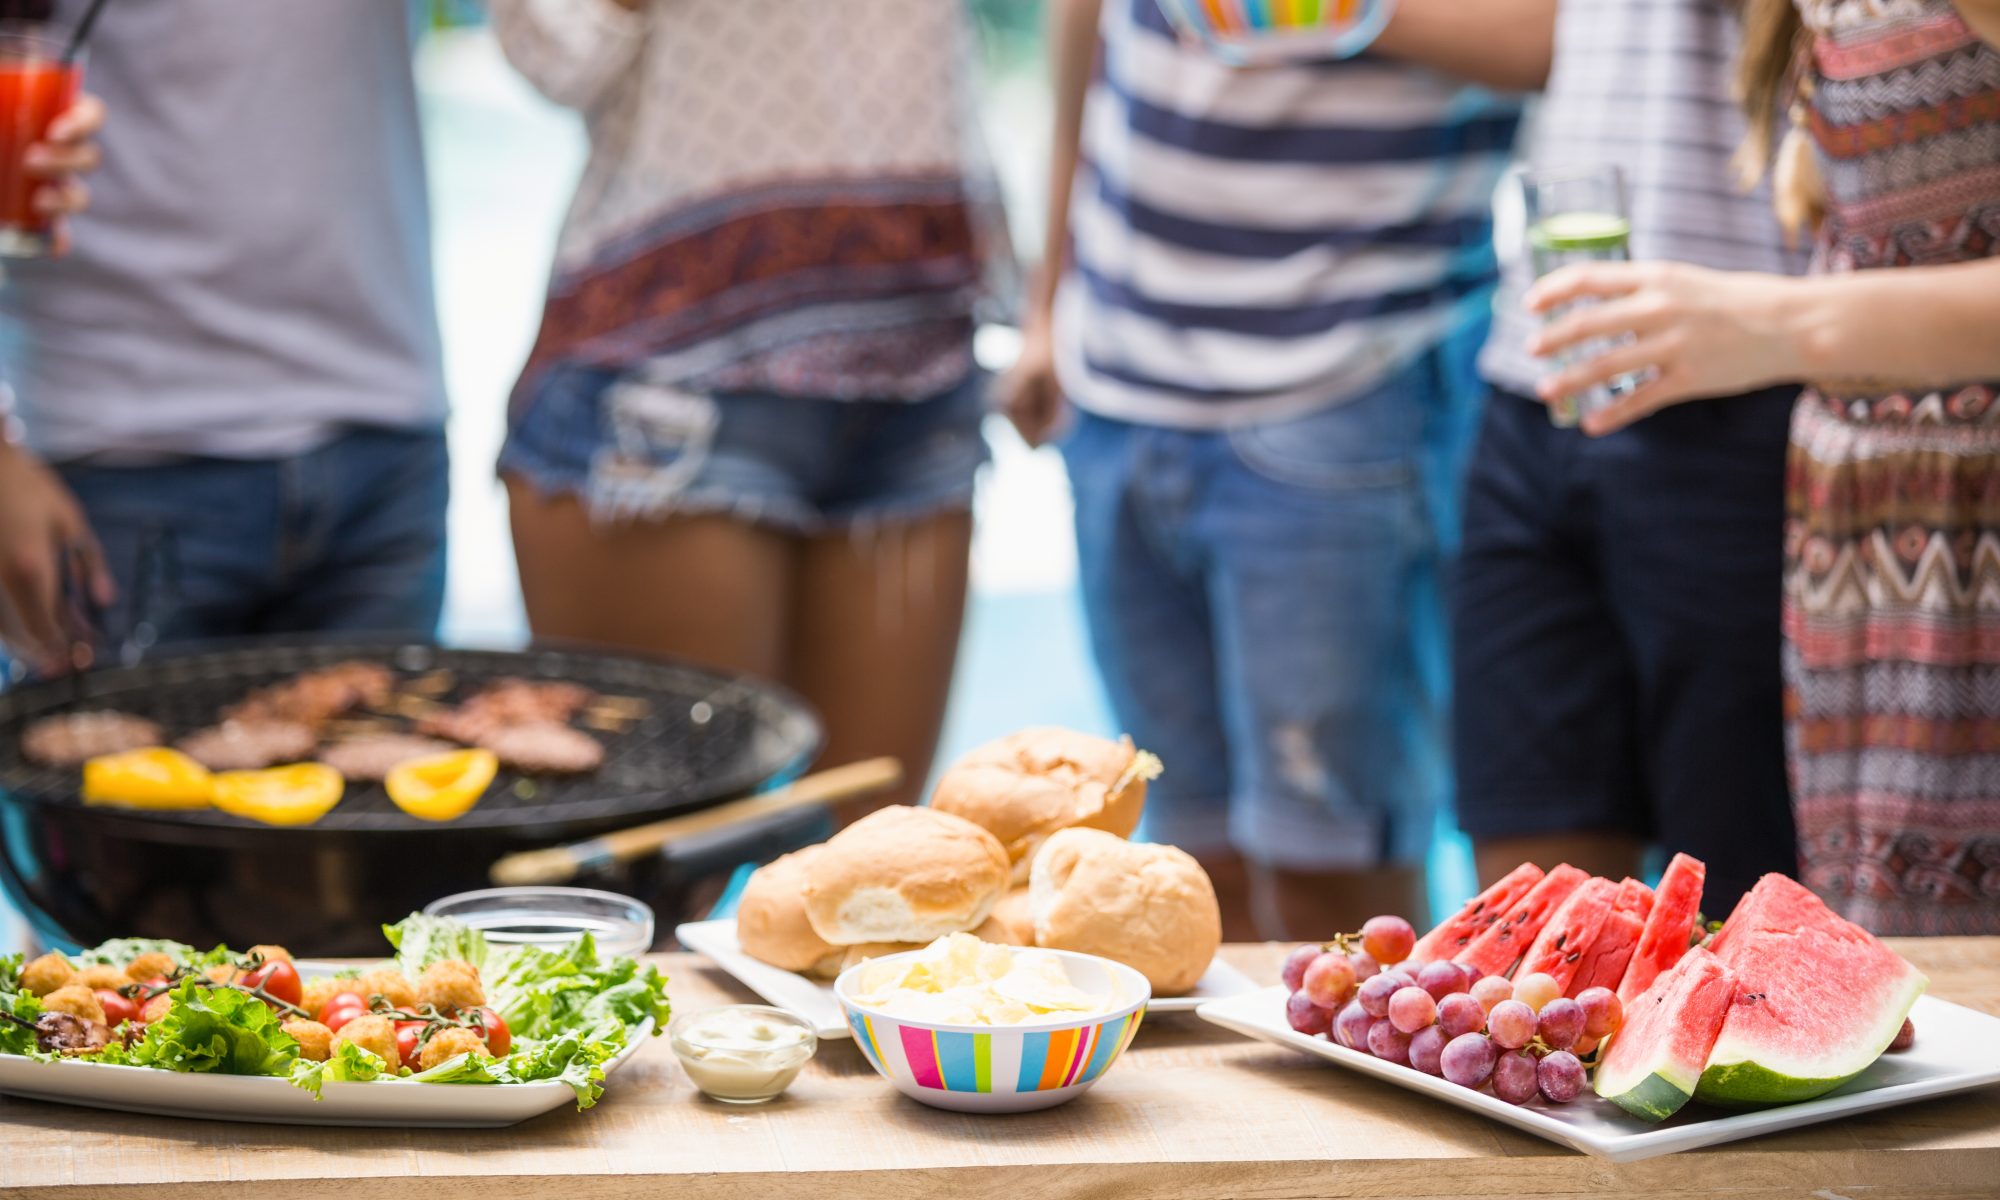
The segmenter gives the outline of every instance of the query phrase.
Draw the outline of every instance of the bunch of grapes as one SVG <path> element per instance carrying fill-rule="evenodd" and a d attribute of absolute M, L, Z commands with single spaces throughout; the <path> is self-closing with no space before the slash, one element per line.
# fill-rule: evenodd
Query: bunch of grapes
<path fill-rule="evenodd" d="M 1622 1023 L 1622 1005 L 1610 988 L 1592 987 L 1569 999 L 1548 974 L 1533 973 L 1512 982 L 1502 976 L 1480 976 L 1472 969 L 1451 961 L 1407 963 L 1416 941 L 1414 929 L 1400 916 L 1371 917 L 1358 935 L 1342 935 L 1329 944 L 1300 946 L 1286 958 L 1281 977 L 1291 993 L 1285 1007 L 1291 1028 L 1311 1036 L 1328 1036 L 1337 1044 L 1471 1088 L 1489 1087 L 1496 1097 L 1522 1105 L 1539 1096 L 1552 1103 L 1568 1103 L 1586 1089 L 1586 1070 L 1581 1060 Z"/>

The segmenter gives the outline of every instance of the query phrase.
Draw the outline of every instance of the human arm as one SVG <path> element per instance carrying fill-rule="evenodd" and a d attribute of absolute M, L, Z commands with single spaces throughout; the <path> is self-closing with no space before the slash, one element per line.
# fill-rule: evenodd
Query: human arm
<path fill-rule="evenodd" d="M 1054 118 L 1050 148 L 1045 234 L 1041 262 L 1031 283 L 1022 322 L 1023 345 L 1020 357 L 999 383 L 1000 406 L 1026 442 L 1035 447 L 1047 439 L 1060 421 L 1063 401 L 1055 371 L 1052 326 L 1054 301 L 1067 253 L 1071 187 L 1079 159 L 1084 105 L 1099 47 L 1098 23 L 1102 0 L 1050 0 L 1046 15 Z"/>
<path fill-rule="evenodd" d="M 1630 339 L 1544 379 L 1537 388 L 1544 400 L 1579 392 L 1635 371 L 1651 370 L 1655 377 L 1583 420 L 1584 431 L 1597 436 L 1614 431 L 1671 404 L 1737 393 L 1783 381 L 1813 381 L 1832 386 L 1853 381 L 1870 389 L 1939 387 L 2000 377 L 2000 258 L 1974 262 L 1796 278 L 1656 262 L 1591 264 L 1564 268 L 1536 284 L 1525 297 L 1528 310 L 1545 314 L 1582 299 L 1598 302 L 1566 312 L 1530 339 L 1529 351 L 1549 357 L 1597 339 Z"/>
<path fill-rule="evenodd" d="M 1370 48 L 1373 53 L 1424 66 L 1466 81 L 1509 91 L 1538 91 L 1545 85 L 1552 61 L 1556 0 L 1399 0 L 1391 19 Z"/>
<path fill-rule="evenodd" d="M 0 441 L 0 644 L 44 674 L 60 672 L 71 664 L 71 634 L 65 628 L 64 574 L 71 573 L 100 608 L 114 600 L 115 590 L 100 547 L 74 497 L 50 469 L 20 447 Z"/>
<path fill-rule="evenodd" d="M 630 67 L 643 41 L 646 22 L 641 9 L 649 0 L 489 0 L 494 31 L 509 62 L 542 93 L 557 104 L 579 109 L 589 108 L 613 80 Z"/>

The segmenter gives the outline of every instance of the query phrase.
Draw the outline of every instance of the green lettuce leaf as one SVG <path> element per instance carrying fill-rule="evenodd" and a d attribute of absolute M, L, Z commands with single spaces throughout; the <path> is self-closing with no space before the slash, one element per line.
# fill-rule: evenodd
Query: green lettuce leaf
<path fill-rule="evenodd" d="M 0 1010 L 32 1023 L 41 1015 L 43 1010 L 38 998 L 31 993 L 17 990 L 20 955 L 9 956 L 15 974 L 8 988 L 0 993 Z M 12 1021 L 0 1021 L 0 1053 L 5 1053 L 41 1057 L 37 1047 L 35 1032 Z"/>
<path fill-rule="evenodd" d="M 109 965 L 122 968 L 141 955 L 154 952 L 166 953 L 178 963 L 197 968 L 231 960 L 236 954 L 227 946 L 219 945 L 207 951 L 197 951 L 193 946 L 166 939 L 124 938 L 107 941 L 76 956 L 81 965 Z"/>
<path fill-rule="evenodd" d="M 408 979 L 416 980 L 425 968 L 436 962 L 452 959 L 464 960 L 485 972 L 491 952 L 482 932 L 453 919 L 432 917 L 414 913 L 399 922 L 383 926 L 384 935 L 397 950 L 396 966 Z"/>
<path fill-rule="evenodd" d="M 380 1057 L 352 1043 L 342 1042 L 334 1047 L 327 1060 L 320 1062 L 299 1059 L 293 1063 L 290 1078 L 293 1084 L 319 1097 L 324 1084 L 330 1082 L 370 1082 L 386 1075 L 393 1078 L 395 1073 Z"/>
<path fill-rule="evenodd" d="M 459 1055 L 425 1071 L 408 1076 L 409 1081 L 436 1084 L 488 1084 L 556 1081 L 568 1084 L 574 1091 L 579 1111 L 593 1106 L 603 1092 L 604 1064 L 616 1056 L 625 1043 L 622 1035 L 607 1039 L 587 1040 L 573 1033 L 515 1051 L 504 1058 L 487 1058 L 469 1054 Z"/>
<path fill-rule="evenodd" d="M 670 1010 L 665 991 L 666 981 L 657 968 L 631 959 L 601 960 L 591 935 L 584 934 L 568 946 L 552 950 L 524 946 L 501 963 L 487 985 L 489 1002 L 506 1017 L 516 1036 L 539 1039 L 572 1032 L 588 1038 L 617 1036 L 621 1039 L 648 1016 L 655 1020 L 655 1034 L 663 1030 Z"/>
<path fill-rule="evenodd" d="M 134 1063 L 185 1072 L 280 1076 L 288 1074 L 297 1055 L 297 1042 L 281 1028 L 281 1019 L 271 1008 L 247 993 L 225 988 L 201 988 L 190 978 L 173 991 L 167 1013 L 147 1027 L 145 1036 L 132 1053 Z"/>

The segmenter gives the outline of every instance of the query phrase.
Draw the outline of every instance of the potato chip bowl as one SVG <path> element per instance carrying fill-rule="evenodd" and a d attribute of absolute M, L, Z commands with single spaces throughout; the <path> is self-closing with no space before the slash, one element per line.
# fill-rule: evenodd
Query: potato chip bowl
<path fill-rule="evenodd" d="M 923 954 L 923 950 L 883 956 L 846 969 L 835 981 L 834 989 L 856 1042 L 871 1065 L 906 1096 L 933 1107 L 972 1113 L 1015 1113 L 1055 1107 L 1083 1093 L 1108 1071 L 1135 1036 L 1151 997 L 1150 983 L 1136 970 L 1104 958 L 1075 952 L 1046 950 L 1059 959 L 1072 984 L 1092 994 L 1117 996 L 1119 1006 L 1107 1012 L 999 1026 L 940 1024 L 895 1018 L 852 999 L 863 969 Z"/>
<path fill-rule="evenodd" d="M 1250 66 L 1302 60 L 1348 57 L 1366 48 L 1380 33 L 1394 11 L 1394 0 L 1157 0 L 1164 14 L 1184 37 L 1201 42 L 1221 59 L 1237 65 Z"/>

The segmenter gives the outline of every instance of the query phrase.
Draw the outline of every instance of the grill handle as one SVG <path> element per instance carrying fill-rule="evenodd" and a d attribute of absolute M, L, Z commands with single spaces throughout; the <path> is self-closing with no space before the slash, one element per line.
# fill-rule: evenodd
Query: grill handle
<path fill-rule="evenodd" d="M 862 761 L 806 775 L 781 788 L 692 813 L 606 834 L 581 842 L 509 855 L 494 862 L 488 873 L 494 883 L 505 887 L 563 884 L 588 871 L 650 858 L 673 840 L 748 823 L 783 811 L 874 795 L 898 786 L 903 778 L 901 764 L 891 756 Z"/>

